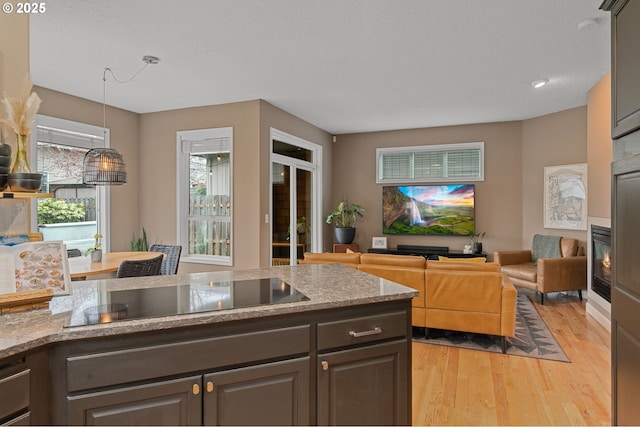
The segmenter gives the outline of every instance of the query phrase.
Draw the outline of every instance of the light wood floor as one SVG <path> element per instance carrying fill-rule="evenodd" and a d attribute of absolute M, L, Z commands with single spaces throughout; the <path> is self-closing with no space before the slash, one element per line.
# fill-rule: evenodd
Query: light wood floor
<path fill-rule="evenodd" d="M 545 303 L 542 307 L 535 301 L 535 306 L 571 361 L 569 363 L 417 343 L 413 342 L 413 425 L 611 425 L 610 333 L 585 312 L 585 301 L 580 302 L 577 295 L 552 294 L 545 297 Z"/>

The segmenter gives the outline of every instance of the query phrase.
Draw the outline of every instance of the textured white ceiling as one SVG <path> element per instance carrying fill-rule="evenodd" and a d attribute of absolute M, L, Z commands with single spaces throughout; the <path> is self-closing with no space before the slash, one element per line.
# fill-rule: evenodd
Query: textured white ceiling
<path fill-rule="evenodd" d="M 130 78 L 143 64 L 143 55 L 158 55 L 161 64 L 148 66 L 138 77 L 124 85 L 107 78 L 107 104 L 140 113 L 248 100 L 260 98 L 334 134 L 526 119 L 586 104 L 586 93 L 610 68 L 610 14 L 598 10 L 601 0 L 176 0 L 55 0 L 46 3 L 46 13 L 30 16 L 31 76 L 34 84 L 100 102 L 103 100 L 103 68 L 110 67 L 121 81 Z M 579 31 L 578 24 L 586 18 L 597 18 L 598 24 Z M 549 85 L 534 91 L 530 81 L 548 77 Z"/>

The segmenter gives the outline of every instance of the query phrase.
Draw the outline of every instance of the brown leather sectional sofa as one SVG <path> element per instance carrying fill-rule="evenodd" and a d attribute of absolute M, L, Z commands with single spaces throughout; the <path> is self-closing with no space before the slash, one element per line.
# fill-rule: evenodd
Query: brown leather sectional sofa
<path fill-rule="evenodd" d="M 412 326 L 424 328 L 428 334 L 428 328 L 432 328 L 489 334 L 501 336 L 503 352 L 506 348 L 506 337 L 513 337 L 515 333 L 516 300 L 517 292 L 510 279 L 500 272 L 500 264 L 492 263 L 437 261 L 425 261 L 424 257 L 397 255 L 348 253 L 305 253 L 301 264 L 338 263 L 416 289 L 420 295 L 412 300 Z"/>

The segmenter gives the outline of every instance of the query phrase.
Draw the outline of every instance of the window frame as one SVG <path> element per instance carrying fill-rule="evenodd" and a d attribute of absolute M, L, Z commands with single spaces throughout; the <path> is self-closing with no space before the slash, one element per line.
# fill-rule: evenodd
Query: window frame
<path fill-rule="evenodd" d="M 376 183 L 383 184 L 417 183 L 426 182 L 455 182 L 484 181 L 484 141 L 475 142 L 440 144 L 416 146 L 392 147 L 376 148 Z M 479 150 L 479 168 L 477 176 L 451 176 L 447 174 L 440 177 L 415 177 L 414 172 L 414 162 L 412 158 L 410 166 L 412 177 L 398 178 L 383 178 L 383 156 L 394 154 L 407 154 L 439 152 L 447 153 L 461 150 Z"/>
<path fill-rule="evenodd" d="M 177 176 L 176 189 L 177 225 L 176 236 L 177 242 L 185 248 L 182 253 L 181 262 L 228 266 L 233 266 L 234 256 L 234 235 L 233 218 L 234 212 L 233 189 L 233 127 L 221 127 L 219 128 L 212 128 L 180 131 L 176 132 L 176 170 Z M 190 193 L 189 189 L 190 177 L 190 157 L 192 153 L 203 153 L 207 151 L 197 151 L 183 152 L 183 141 L 189 141 L 206 144 L 207 140 L 229 138 L 229 160 L 230 164 L 229 177 L 229 195 L 230 211 L 228 216 L 229 220 L 229 256 L 218 255 L 194 254 L 189 253 L 189 219 L 194 216 L 189 214 L 189 201 Z M 209 218 L 218 217 L 213 215 Z"/>
<path fill-rule="evenodd" d="M 30 160 L 32 170 L 38 170 L 37 159 L 36 153 L 39 130 L 43 128 L 48 129 L 57 129 L 73 134 L 85 135 L 90 142 L 80 143 L 74 144 L 70 141 L 63 139 L 59 141 L 46 141 L 57 143 L 88 149 L 97 148 L 110 148 L 110 129 L 79 122 L 44 115 L 36 114 L 33 130 L 30 134 L 30 152 L 34 154 Z M 110 186 L 95 186 L 96 192 L 96 216 L 98 233 L 103 235 L 101 244 L 103 251 L 110 252 L 110 232 L 111 228 L 110 223 Z M 32 230 L 38 230 L 37 217 L 37 199 L 31 200 L 31 216 L 30 221 Z"/>

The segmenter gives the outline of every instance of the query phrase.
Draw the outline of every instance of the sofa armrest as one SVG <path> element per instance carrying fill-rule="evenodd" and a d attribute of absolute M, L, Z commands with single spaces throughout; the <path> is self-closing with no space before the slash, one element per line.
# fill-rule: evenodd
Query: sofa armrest
<path fill-rule="evenodd" d="M 511 337 L 515 336 L 515 322 L 517 306 L 517 292 L 515 287 L 509 277 L 505 274 L 502 275 L 502 296 L 501 319 L 501 336 L 509 336 Z"/>
<path fill-rule="evenodd" d="M 570 256 L 572 257 L 552 258 L 543 258 L 537 260 L 537 279 L 540 290 L 542 293 L 586 289 L 587 271 L 587 263 L 586 256 Z"/>
<path fill-rule="evenodd" d="M 516 250 L 512 251 L 498 251 L 494 252 L 494 261 L 501 265 L 510 265 L 527 263 L 532 261 L 532 255 L 531 250 Z"/>

